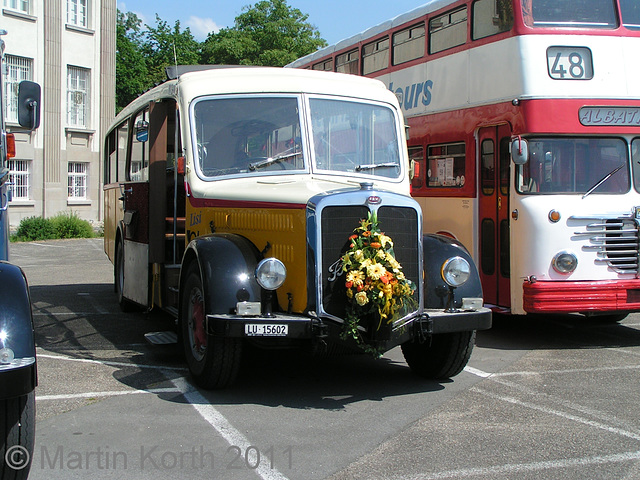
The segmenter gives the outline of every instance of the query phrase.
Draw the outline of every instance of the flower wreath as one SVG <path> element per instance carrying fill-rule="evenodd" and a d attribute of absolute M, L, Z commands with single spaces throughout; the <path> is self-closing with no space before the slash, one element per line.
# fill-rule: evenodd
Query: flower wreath
<path fill-rule="evenodd" d="M 341 336 L 343 340 L 353 338 L 362 349 L 379 357 L 380 351 L 366 343 L 358 327 L 364 320 L 374 318 L 373 322 L 365 326 L 371 331 L 379 331 L 383 324 L 391 324 L 403 308 L 415 302 L 413 295 L 415 291 L 415 284 L 405 277 L 400 264 L 395 258 L 392 239 L 381 232 L 378 226 L 376 212 L 369 214 L 367 219 L 362 219 L 354 234 L 349 237 L 350 245 L 342 258 L 342 269 L 346 274 L 346 286 L 347 305 L 345 322 Z"/>

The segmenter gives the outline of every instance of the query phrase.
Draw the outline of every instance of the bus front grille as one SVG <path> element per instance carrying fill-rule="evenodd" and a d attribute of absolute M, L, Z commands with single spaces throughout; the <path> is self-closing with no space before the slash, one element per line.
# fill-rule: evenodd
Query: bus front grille
<path fill-rule="evenodd" d="M 575 235 L 588 239 L 589 244 L 583 247 L 586 250 L 597 252 L 596 262 L 604 264 L 616 272 L 622 274 L 632 274 L 637 275 L 639 270 L 639 263 L 640 237 L 638 225 L 632 217 L 620 217 L 612 219 L 601 218 L 597 220 L 593 219 L 585 226 L 585 230 L 574 232 Z M 577 220 L 576 216 L 571 219 Z"/>
<path fill-rule="evenodd" d="M 347 299 L 344 286 L 344 272 L 336 272 L 337 278 L 331 274 L 337 265 L 336 261 L 340 259 L 349 246 L 349 238 L 362 219 L 366 219 L 369 212 L 367 206 L 334 206 L 325 208 L 322 213 L 321 227 L 323 284 L 322 289 L 322 309 L 329 314 L 339 318 L 344 318 Z M 418 212 L 412 208 L 397 206 L 383 206 L 376 210 L 380 227 L 393 241 L 396 258 L 403 267 L 403 271 L 406 277 L 418 285 L 421 273 L 420 266 L 420 253 Z"/>

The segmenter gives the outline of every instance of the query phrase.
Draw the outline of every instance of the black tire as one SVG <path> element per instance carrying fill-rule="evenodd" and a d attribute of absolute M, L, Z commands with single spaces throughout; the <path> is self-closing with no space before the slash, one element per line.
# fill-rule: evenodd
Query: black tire
<path fill-rule="evenodd" d="M 2 444 L 0 448 L 0 480 L 27 480 L 33 455 L 35 436 L 35 391 L 25 395 L 10 399 L 0 400 L 0 430 L 4 435 Z"/>
<path fill-rule="evenodd" d="M 134 303 L 124 297 L 123 291 L 124 275 L 124 262 L 123 241 L 118 241 L 116 248 L 116 255 L 114 273 L 114 285 L 121 311 L 126 312 L 131 312 L 137 310 L 137 309 Z"/>
<path fill-rule="evenodd" d="M 420 343 L 413 341 L 402 344 L 401 348 L 406 361 L 413 372 L 420 376 L 430 379 L 447 379 L 460 373 L 466 365 L 472 352 L 475 341 L 476 331 L 466 331 L 433 335 L 431 342 Z"/>
<path fill-rule="evenodd" d="M 220 389 L 232 384 L 236 379 L 239 371 L 242 347 L 241 339 L 221 337 L 207 334 L 205 323 L 206 315 L 208 311 L 201 279 L 197 266 L 193 263 L 187 271 L 181 294 L 180 328 L 185 357 L 190 372 L 197 385 L 205 389 Z"/>

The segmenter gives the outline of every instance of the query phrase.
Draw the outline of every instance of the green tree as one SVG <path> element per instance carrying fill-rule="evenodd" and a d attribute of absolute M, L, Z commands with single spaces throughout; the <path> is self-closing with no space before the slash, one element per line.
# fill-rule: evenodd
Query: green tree
<path fill-rule="evenodd" d="M 151 85 L 166 80 L 165 67 L 175 65 L 185 65 L 198 64 L 200 59 L 200 43 L 196 41 L 188 27 L 184 31 L 180 31 L 180 22 L 176 21 L 172 29 L 167 22 L 163 21 L 156 14 L 156 27 L 146 26 L 147 30 L 144 36 L 145 40 L 142 46 L 142 52 L 146 58 Z"/>
<path fill-rule="evenodd" d="M 252 6 L 245 6 L 242 13 L 236 17 L 234 26 L 209 35 L 202 45 L 202 63 L 210 64 L 283 66 L 294 60 L 327 45 L 315 27 L 307 22 L 308 16 L 298 9 L 290 7 L 285 0 L 263 0 Z"/>
<path fill-rule="evenodd" d="M 142 52 L 141 33 L 141 21 L 133 12 L 124 13 L 117 11 L 116 48 L 116 111 L 118 112 L 145 90 L 151 85 L 149 80 L 146 59 Z"/>

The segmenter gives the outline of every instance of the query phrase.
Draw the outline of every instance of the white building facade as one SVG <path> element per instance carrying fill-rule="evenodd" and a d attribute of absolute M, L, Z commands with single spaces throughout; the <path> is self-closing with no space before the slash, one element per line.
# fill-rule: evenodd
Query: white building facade
<path fill-rule="evenodd" d="M 5 62 L 7 66 L 4 89 L 7 129 L 16 135 L 16 156 L 10 163 L 13 196 L 10 203 L 10 222 L 16 227 L 23 218 L 35 216 L 50 217 L 62 212 L 72 212 L 81 218 L 94 222 L 102 221 L 101 154 L 102 136 L 115 112 L 116 0 L 1 0 L 2 4 L 0 28 L 6 30 Z M 17 85 L 22 80 L 33 80 L 42 86 L 41 119 L 40 128 L 31 134 L 17 125 Z"/>

